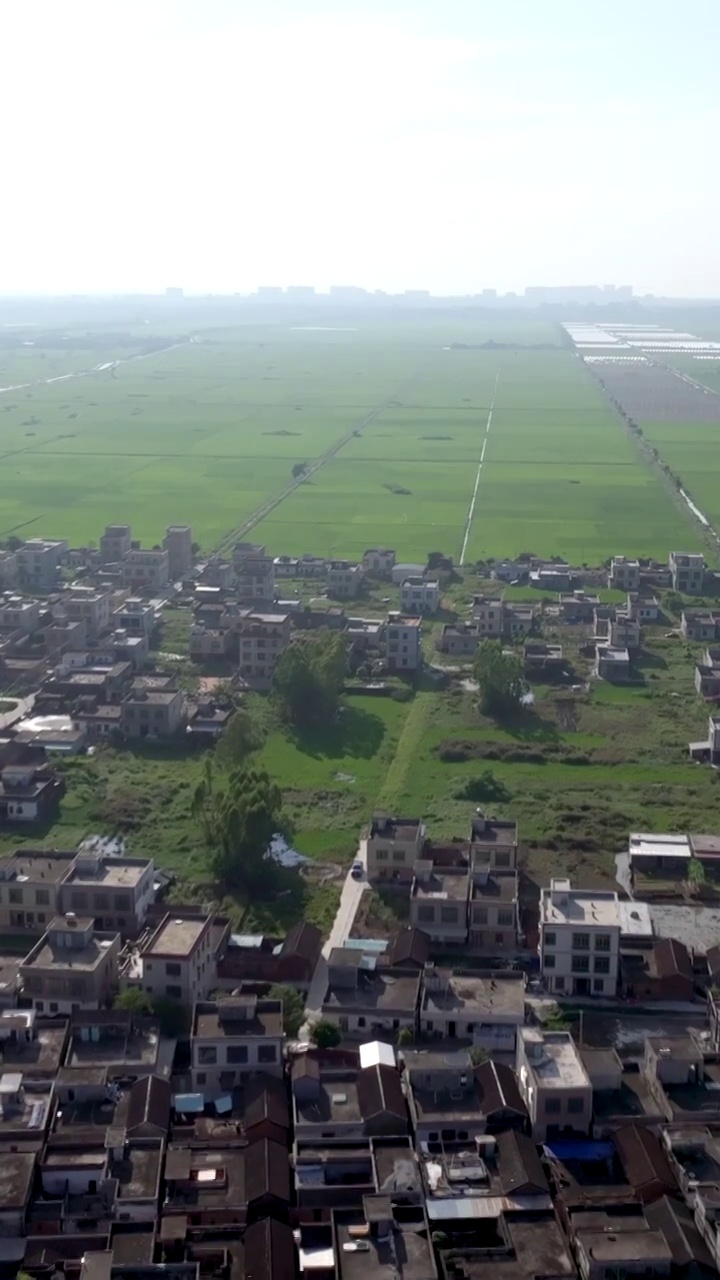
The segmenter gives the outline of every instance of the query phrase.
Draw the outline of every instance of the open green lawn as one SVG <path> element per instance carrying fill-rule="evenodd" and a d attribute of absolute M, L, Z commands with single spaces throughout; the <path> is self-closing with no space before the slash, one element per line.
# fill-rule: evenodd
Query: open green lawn
<path fill-rule="evenodd" d="M 491 407 L 495 403 L 468 546 L 467 560 L 528 550 L 596 562 L 621 548 L 627 553 L 665 555 L 671 545 L 690 545 L 690 530 L 644 462 L 579 360 L 560 343 L 556 326 L 532 316 L 473 317 L 464 312 L 382 318 L 364 314 L 336 329 L 306 316 L 301 322 L 259 319 L 257 311 L 231 327 L 196 329 L 193 341 L 136 360 L 142 340 L 129 325 L 126 344 L 113 346 L 114 334 L 102 335 L 108 346 L 66 349 L 31 347 L 0 351 L 0 384 L 87 368 L 121 356 L 126 362 L 89 376 L 0 394 L 0 539 L 14 533 L 68 537 L 74 545 L 97 539 L 108 522 L 130 522 L 135 536 L 151 545 L 160 540 L 168 523 L 189 522 L 203 547 L 212 548 L 290 483 L 296 463 L 312 463 L 341 441 L 343 446 L 253 530 L 272 552 L 358 556 L 369 544 L 392 544 L 403 559 L 422 559 L 433 549 L 459 557 Z"/>

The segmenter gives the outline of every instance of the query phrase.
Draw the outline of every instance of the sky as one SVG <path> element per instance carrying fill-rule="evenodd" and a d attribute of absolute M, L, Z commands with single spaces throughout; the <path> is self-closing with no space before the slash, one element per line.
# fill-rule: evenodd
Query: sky
<path fill-rule="evenodd" d="M 717 67 L 720 50 L 719 0 L 606 0 L 596 5 L 573 0 L 173 0 L 35 0 L 0 8 L 3 185 L 0 200 L 0 293 L 155 292 L 176 284 L 188 291 L 246 292 L 261 284 L 351 284 L 394 291 L 422 287 L 441 294 L 465 294 L 492 286 L 503 292 L 540 284 L 633 284 L 638 293 L 720 297 L 720 169 L 715 160 L 720 114 Z"/>

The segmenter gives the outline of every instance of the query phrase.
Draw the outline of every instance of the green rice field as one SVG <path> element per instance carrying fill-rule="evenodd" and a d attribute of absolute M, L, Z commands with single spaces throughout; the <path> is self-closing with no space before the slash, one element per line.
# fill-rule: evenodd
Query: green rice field
<path fill-rule="evenodd" d="M 691 521 L 678 510 L 600 391 L 550 321 L 510 313 L 478 321 L 460 312 L 382 320 L 363 314 L 336 322 L 259 320 L 174 334 L 158 324 L 168 348 L 145 356 L 147 334 L 83 348 L 81 334 L 73 351 L 42 348 L 42 335 L 28 329 L 30 347 L 0 352 L 0 387 L 15 388 L 0 392 L 0 536 L 65 536 L 75 545 L 97 540 L 106 523 L 127 522 L 144 544 L 158 543 L 167 524 L 189 522 L 204 551 L 250 532 L 274 554 L 310 553 L 357 558 L 369 545 L 392 545 L 400 558 L 423 560 L 431 549 L 472 560 L 527 551 L 596 564 L 617 551 L 665 557 L 671 547 L 698 545 Z M 37 379 L 93 369 L 117 359 L 125 362 L 80 377 L 39 384 Z M 298 463 L 306 473 L 292 482 Z"/>

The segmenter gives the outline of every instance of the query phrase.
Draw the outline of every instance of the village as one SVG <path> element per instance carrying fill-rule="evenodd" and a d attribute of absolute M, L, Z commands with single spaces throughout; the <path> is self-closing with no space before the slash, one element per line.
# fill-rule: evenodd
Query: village
<path fill-rule="evenodd" d="M 221 1275 L 351 1277 L 362 1269 L 420 1280 L 481 1280 L 500 1269 L 509 1277 L 713 1276 L 720 1261 L 717 1207 L 720 1181 L 720 834 L 628 832 L 612 889 L 552 875 L 531 904 L 521 888 L 522 833 L 516 820 L 481 807 L 453 839 L 430 838 L 423 815 L 368 814 L 329 933 L 301 919 L 281 934 L 239 932 L 223 909 L 180 900 L 163 866 L 103 837 L 67 850 L 23 844 L 0 861 L 0 1145 L 3 1165 L 0 1260 L 8 1275 L 57 1273 L 86 1280 L 152 1276 L 158 1263 L 175 1280 Z M 140 548 L 128 526 L 107 526 L 95 550 L 37 538 L 0 552 L 0 825 L 23 834 L 56 815 L 64 793 L 63 760 L 116 743 L 218 742 L 245 692 L 268 693 L 277 662 L 299 633 L 337 629 L 348 643 L 347 683 L 382 696 L 398 682 L 467 671 L 486 640 L 520 656 L 528 681 L 573 682 L 569 652 L 584 654 L 588 680 L 632 687 L 646 627 L 666 626 L 679 642 L 699 645 L 694 696 L 708 703 L 708 741 L 687 743 L 689 758 L 710 766 L 720 761 L 720 719 L 711 710 L 720 689 L 720 616 L 717 578 L 700 554 L 671 553 L 667 565 L 616 556 L 601 570 L 527 558 L 489 563 L 460 578 L 439 553 L 424 564 L 398 564 L 392 549 L 368 549 L 360 562 L 270 556 L 262 545 L 238 543 L 228 558 L 199 556 L 189 526 L 170 526 L 162 547 Z M 189 661 L 209 678 L 190 685 L 157 659 L 155 636 L 167 607 L 187 611 Z M 364 905 L 376 894 L 393 904 L 398 926 L 374 933 Z M 679 600 L 676 621 L 667 616 L 668 592 Z"/>

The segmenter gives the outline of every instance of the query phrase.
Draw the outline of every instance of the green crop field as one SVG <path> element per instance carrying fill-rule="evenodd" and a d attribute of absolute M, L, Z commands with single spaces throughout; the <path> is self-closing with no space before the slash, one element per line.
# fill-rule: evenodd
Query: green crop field
<path fill-rule="evenodd" d="M 692 530 L 638 452 L 602 394 L 550 322 L 521 315 L 475 320 L 460 312 L 385 320 L 366 316 L 331 324 L 258 320 L 230 327 L 193 329 L 193 340 L 161 323 L 143 332 L 134 324 L 86 340 L 80 331 L 52 345 L 45 332 L 27 329 L 29 346 L 0 350 L 0 387 L 16 387 L 0 392 L 0 536 L 65 536 L 76 545 L 97 539 L 106 522 L 130 522 L 135 536 L 151 546 L 162 538 L 167 523 L 189 522 L 204 549 L 210 549 L 242 528 L 265 503 L 283 497 L 252 529 L 273 553 L 358 556 L 370 544 L 391 544 L 401 558 L 422 559 L 435 548 L 458 557 L 466 540 L 466 560 L 527 550 L 593 563 L 617 551 L 663 556 L 673 544 L 694 545 Z M 168 349 L 143 355 L 151 336 L 168 344 Z M 284 497 L 299 463 L 309 473 Z M 90 371 L 86 377 L 39 383 L 73 371 Z M 92 372 L 118 358 L 119 366 Z"/>

